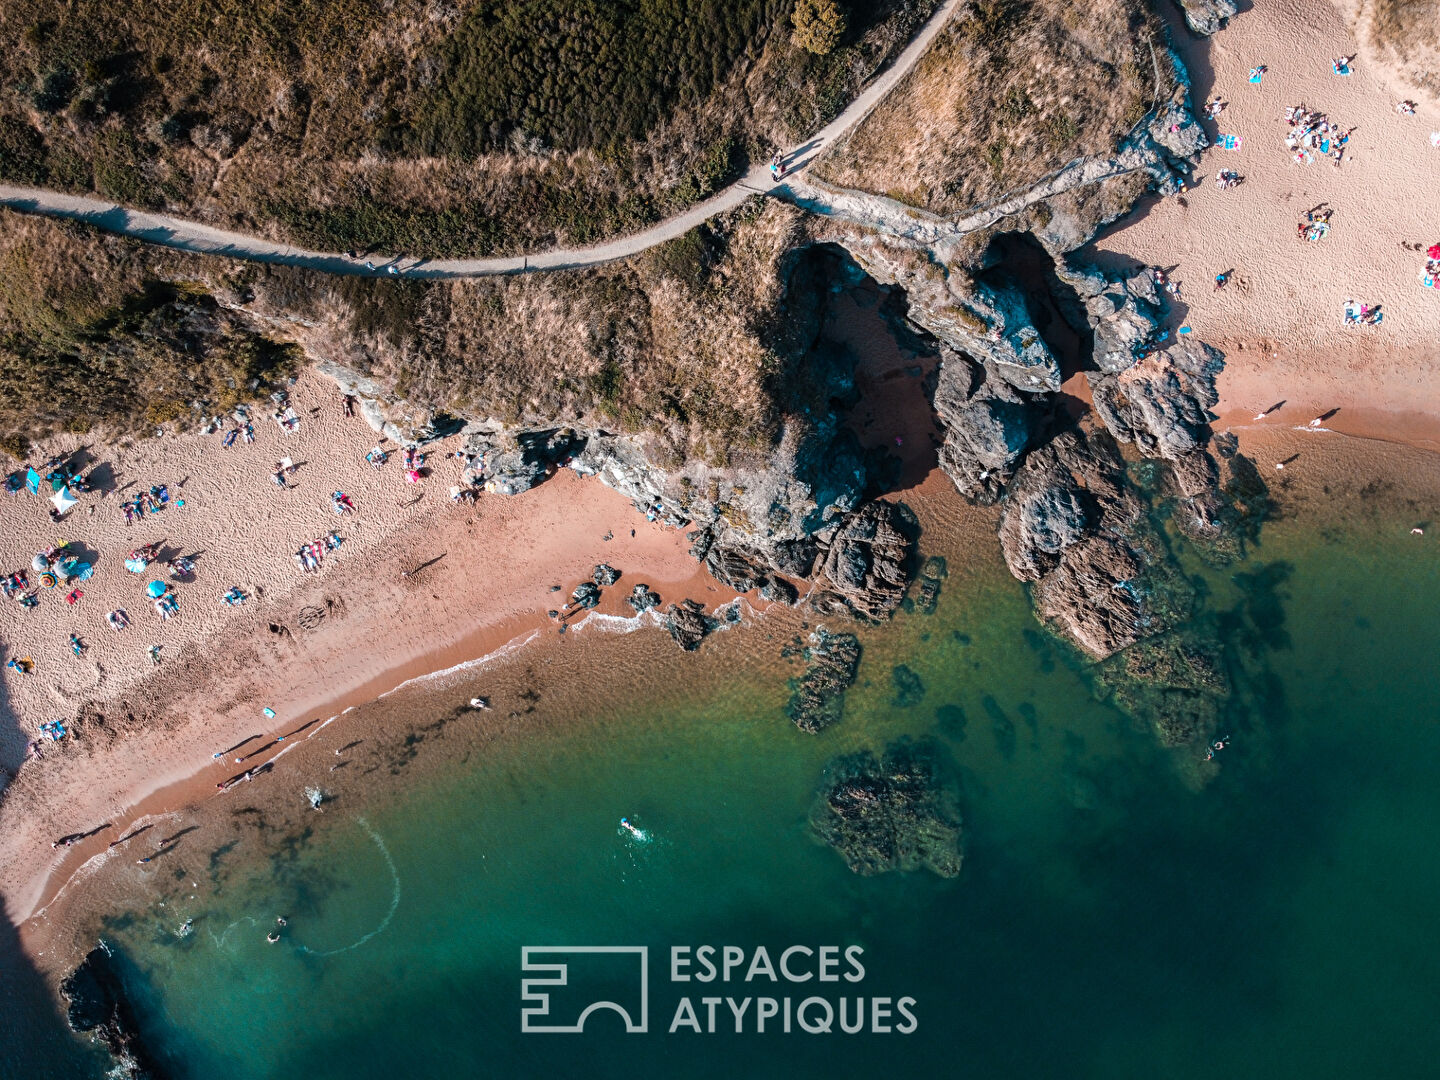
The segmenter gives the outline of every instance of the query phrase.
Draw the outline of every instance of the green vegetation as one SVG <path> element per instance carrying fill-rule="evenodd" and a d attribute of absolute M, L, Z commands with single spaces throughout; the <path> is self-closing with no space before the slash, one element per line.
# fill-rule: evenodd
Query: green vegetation
<path fill-rule="evenodd" d="M 634 230 L 705 198 L 779 144 L 795 140 L 831 119 L 875 69 L 896 53 L 938 0 L 856 0 L 847 13 L 849 27 L 823 57 L 791 43 L 792 0 L 468 0 L 449 8 L 426 0 L 162 0 L 144 4 L 74 4 L 66 0 L 11 0 L 0 24 L 0 180 L 101 194 L 127 205 L 197 211 L 232 227 L 269 229 L 294 242 L 330 250 L 363 247 L 433 256 L 480 255 L 586 244 Z"/>
<path fill-rule="evenodd" d="M 838 46 L 847 29 L 846 17 L 834 0 L 797 0 L 791 16 L 793 24 L 792 42 L 799 47 L 821 56 L 827 55 Z"/>
<path fill-rule="evenodd" d="M 683 103 L 702 103 L 742 58 L 755 59 L 767 23 L 773 22 L 783 3 L 766 0 L 479 0 L 468 12 L 443 50 L 443 70 L 435 89 L 415 106 L 413 143 L 422 154 L 468 158 L 532 137 L 550 149 L 613 148 L 644 137 Z"/>

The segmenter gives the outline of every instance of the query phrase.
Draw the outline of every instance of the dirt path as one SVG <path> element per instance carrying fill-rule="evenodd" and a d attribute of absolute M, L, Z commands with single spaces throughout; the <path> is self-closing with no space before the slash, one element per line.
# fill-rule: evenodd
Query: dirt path
<path fill-rule="evenodd" d="M 625 258 L 678 237 L 717 214 L 736 207 L 755 194 L 768 194 L 794 201 L 797 194 L 785 184 L 772 184 L 767 165 L 761 165 L 706 201 L 638 233 L 581 249 L 558 249 L 527 256 L 434 260 L 371 259 L 376 269 L 338 253 L 315 252 L 260 237 L 223 230 L 178 217 L 133 210 L 100 199 L 36 189 L 0 185 L 0 204 L 19 211 L 82 221 L 109 231 L 178 250 L 316 269 L 327 272 L 371 276 L 386 276 L 391 266 L 409 278 L 461 278 L 587 267 Z M 910 70 L 957 9 L 962 0 L 947 0 L 891 65 L 826 127 L 785 155 L 789 177 L 797 176 L 822 150 L 860 122 Z"/>

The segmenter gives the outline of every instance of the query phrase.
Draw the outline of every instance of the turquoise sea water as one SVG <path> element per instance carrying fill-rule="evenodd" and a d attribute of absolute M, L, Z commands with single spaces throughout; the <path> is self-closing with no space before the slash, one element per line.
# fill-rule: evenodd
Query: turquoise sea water
<path fill-rule="evenodd" d="M 1023 590 L 993 561 L 953 566 L 939 609 L 867 633 L 861 672 L 841 725 L 818 737 L 801 736 L 782 716 L 787 679 L 799 671 L 777 657 L 799 615 L 725 633 L 695 657 L 680 657 L 657 631 L 584 639 L 553 671 L 521 654 L 510 667 L 412 688 L 343 720 L 268 788 L 201 812 L 198 829 L 149 877 L 126 865 L 91 885 L 107 911 L 102 934 L 123 960 L 148 1041 L 175 1076 L 251 1078 L 856 1076 L 1095 1077 L 1329 1077 L 1434 1075 L 1440 1000 L 1436 773 L 1440 574 L 1429 542 L 1412 539 L 1401 516 L 1424 508 L 1382 495 L 1318 517 L 1300 501 L 1243 564 L 1218 571 L 1187 563 L 1248 674 L 1219 772 L 1208 780 L 1092 694 L 1080 665 L 1035 627 Z M 860 878 L 807 835 L 806 816 L 823 764 L 835 754 L 904 736 L 936 735 L 962 777 L 966 855 L 957 880 L 915 874 Z M 625 1034 L 616 1015 L 596 1013 L 584 1034 L 522 1034 L 520 949 L 524 946 L 630 945 L 650 947 L 649 1033 Z M 872 1034 L 754 1032 L 754 1002 L 738 1035 L 728 1006 L 719 1005 L 720 1034 L 667 1033 L 679 997 L 689 994 L 704 1024 L 702 997 L 914 997 L 915 1032 Z M 858 984 L 671 984 L 668 949 L 701 946 L 862 946 L 865 976 Z M 630 972 L 579 957 L 555 1009 L 634 994 Z M 454 703 L 483 687 L 506 709 L 522 684 L 539 694 L 515 716 L 445 721 Z M 926 686 L 918 704 L 898 705 L 890 670 L 903 661 Z M 588 667 L 607 670 L 608 693 L 565 692 Z M 302 784 L 319 781 L 334 796 L 319 815 L 302 806 Z M 349 766 L 330 774 L 334 747 L 355 739 Z M 264 940 L 280 913 L 289 918 L 279 945 Z M 644 843 L 617 827 L 624 815 L 646 830 Z"/>

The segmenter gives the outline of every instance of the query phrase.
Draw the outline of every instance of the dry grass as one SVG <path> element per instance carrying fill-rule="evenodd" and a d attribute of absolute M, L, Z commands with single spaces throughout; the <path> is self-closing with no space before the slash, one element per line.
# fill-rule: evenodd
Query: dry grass
<path fill-rule="evenodd" d="M 26 217 L 7 211 L 0 215 L 0 448 L 21 457 L 32 438 L 58 430 L 130 433 L 232 407 L 293 368 L 300 352 L 222 308 L 209 288 L 193 275 L 199 260 L 176 256 L 164 275 L 153 273 L 145 246 L 94 232 L 82 226 Z"/>
<path fill-rule="evenodd" d="M 1440 0 L 1373 0 L 1362 7 L 1362 17 L 1368 21 L 1368 42 L 1383 54 L 1385 59 L 1395 63 L 1403 79 L 1440 99 Z"/>
<path fill-rule="evenodd" d="M 860 127 L 815 166 L 819 175 L 832 183 L 886 195 L 940 214 L 956 214 L 1033 182 L 1076 157 L 1110 153 L 1156 101 L 1156 65 L 1162 78 L 1162 96 L 1174 86 L 1158 21 L 1143 0 L 1097 0 L 1079 5 L 1069 0 L 979 0 L 956 19 L 897 90 Z"/>
<path fill-rule="evenodd" d="M 417 407 L 528 425 L 577 424 L 647 435 L 657 459 L 673 464 L 695 457 L 716 465 L 771 448 L 787 415 L 799 411 L 805 380 L 801 361 L 812 332 L 802 311 L 783 307 L 785 267 L 801 236 L 801 212 L 787 205 L 757 200 L 708 226 L 632 260 L 590 271 L 509 278 L 430 282 L 329 276 L 293 268 L 231 263 L 152 248 L 82 226 L 4 212 L 0 220 L 0 433 L 12 446 L 21 434 L 58 427 L 119 433 L 173 421 L 185 425 L 251 394 L 250 380 L 289 370 L 293 344 L 371 375 Z"/>

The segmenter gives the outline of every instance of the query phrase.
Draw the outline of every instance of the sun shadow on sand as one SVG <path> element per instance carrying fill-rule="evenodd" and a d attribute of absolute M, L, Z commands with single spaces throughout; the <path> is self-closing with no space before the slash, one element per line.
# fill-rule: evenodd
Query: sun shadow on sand
<path fill-rule="evenodd" d="M 6 919 L 0 916 L 0 1049 L 0 1080 L 19 1080 L 40 1077 L 82 1077 L 103 1075 L 105 1056 L 80 1042 L 71 1035 L 46 982 L 22 950 L 16 928 Z"/>

